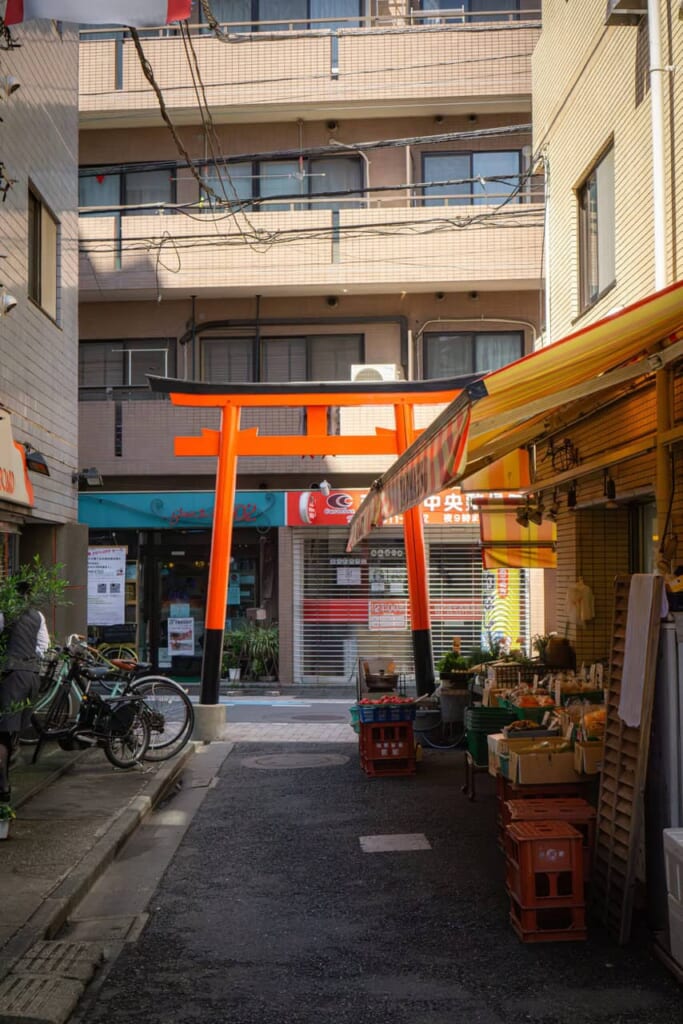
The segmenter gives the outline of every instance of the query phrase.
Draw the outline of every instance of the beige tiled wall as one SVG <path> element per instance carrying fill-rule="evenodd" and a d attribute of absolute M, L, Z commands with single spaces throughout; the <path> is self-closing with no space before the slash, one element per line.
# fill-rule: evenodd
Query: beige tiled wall
<path fill-rule="evenodd" d="M 77 464 L 77 344 L 78 340 L 77 165 L 77 75 L 78 45 L 74 30 L 65 28 L 60 35 L 50 22 L 31 22 L 14 28 L 11 33 L 21 47 L 2 52 L 2 73 L 17 77 L 21 87 L 2 106 L 1 155 L 5 176 L 15 180 L 0 207 L 0 281 L 17 300 L 17 307 L 0 322 L 0 404 L 10 410 L 15 441 L 28 441 L 46 456 L 51 476 L 32 476 L 36 500 L 33 515 L 45 521 L 60 522 L 76 519 L 76 492 L 70 477 Z M 57 324 L 28 298 L 27 282 L 28 268 L 28 195 L 29 181 L 59 222 L 60 243 Z"/>

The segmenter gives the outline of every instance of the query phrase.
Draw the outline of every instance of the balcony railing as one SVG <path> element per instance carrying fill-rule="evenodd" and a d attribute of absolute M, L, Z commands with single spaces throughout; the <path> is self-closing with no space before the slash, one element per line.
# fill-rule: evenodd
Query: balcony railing
<path fill-rule="evenodd" d="M 262 23 L 229 24 L 221 40 L 194 25 L 191 41 L 201 75 L 207 103 L 215 110 L 282 103 L 321 107 L 360 101 L 378 106 L 418 99 L 426 103 L 447 97 L 459 97 L 464 107 L 475 96 L 530 96 L 531 55 L 541 30 L 536 11 L 513 12 L 516 20 L 462 21 L 443 16 L 449 11 L 419 11 L 405 16 L 329 19 L 330 28 L 324 28 L 325 18 L 310 22 L 269 22 L 267 33 Z M 108 125 L 115 123 L 115 114 L 135 111 L 158 117 L 158 100 L 143 74 L 137 54 L 125 29 L 103 39 L 102 30 L 83 30 L 80 57 L 80 109 L 83 122 L 94 122 L 105 111 Z M 144 50 L 169 109 L 196 108 L 196 87 L 183 40 L 167 28 L 143 38 Z"/>

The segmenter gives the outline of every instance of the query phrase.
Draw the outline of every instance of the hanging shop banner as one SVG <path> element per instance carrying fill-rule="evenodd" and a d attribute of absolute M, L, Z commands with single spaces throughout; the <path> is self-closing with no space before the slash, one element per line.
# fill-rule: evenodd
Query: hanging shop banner
<path fill-rule="evenodd" d="M 194 619 L 191 617 L 177 617 L 168 619 L 168 649 L 171 656 L 182 655 L 186 654 L 193 655 L 195 646 L 194 633 Z"/>
<path fill-rule="evenodd" d="M 25 460 L 25 448 L 13 439 L 10 415 L 3 410 L 0 414 L 0 500 L 30 506 L 34 506 L 34 497 L 32 485 L 28 477 Z"/>
<path fill-rule="evenodd" d="M 479 517 L 484 569 L 517 568 L 555 568 L 557 564 L 556 546 L 557 530 L 555 520 L 544 518 L 538 524 L 526 518 L 526 526 L 518 521 L 519 511 L 526 512 L 527 507 L 523 499 L 510 497 L 506 500 L 487 498 L 476 499 L 479 506 Z"/>
<path fill-rule="evenodd" d="M 89 625 L 102 626 L 123 624 L 125 620 L 125 602 L 126 546 L 94 546 L 88 548 L 88 583 L 87 620 Z"/>
<path fill-rule="evenodd" d="M 521 571 L 502 567 L 495 571 L 484 571 L 483 576 L 484 606 L 482 621 L 482 642 L 487 643 L 490 638 L 503 643 L 507 649 L 519 647 L 524 631 L 521 615 L 522 600 L 524 587 Z"/>
<path fill-rule="evenodd" d="M 347 527 L 360 507 L 364 505 L 364 515 L 372 516 L 371 503 L 364 500 L 374 492 L 360 489 L 332 490 L 327 496 L 319 490 L 287 493 L 286 510 L 286 522 L 288 526 L 306 526 Z M 477 495 L 461 493 L 460 488 L 453 488 L 427 497 L 420 505 L 424 525 L 471 525 L 478 523 L 478 514 L 474 505 Z M 389 526 L 402 525 L 403 517 L 398 515 L 384 521 L 383 525 Z M 379 514 L 379 495 L 375 492 L 377 496 L 377 514 Z"/>
<path fill-rule="evenodd" d="M 408 617 L 406 600 L 389 601 L 385 600 L 369 600 L 368 605 L 368 630 L 373 631 L 402 631 L 407 629 Z"/>
<path fill-rule="evenodd" d="M 176 492 L 100 492 L 96 494 L 80 493 L 79 498 L 79 521 L 95 529 L 127 528 L 140 529 L 164 529 L 211 528 L 213 521 L 215 496 L 213 491 L 180 491 Z M 233 527 L 261 527 L 282 526 L 285 522 L 285 492 L 271 491 L 237 491 L 233 515 Z"/>

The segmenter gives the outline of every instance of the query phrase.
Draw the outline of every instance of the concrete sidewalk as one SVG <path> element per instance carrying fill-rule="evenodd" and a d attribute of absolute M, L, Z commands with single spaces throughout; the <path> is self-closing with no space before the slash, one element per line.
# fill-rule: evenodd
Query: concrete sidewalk
<path fill-rule="evenodd" d="M 169 791 L 196 748 L 191 744 L 170 762 L 144 764 L 132 771 L 116 771 L 97 748 L 73 754 L 54 749 L 44 750 L 37 766 L 31 766 L 32 748 L 21 748 L 11 774 L 13 803 L 18 815 L 11 827 L 10 838 L 0 843 L 0 985 L 13 966 L 42 940 L 54 938 L 70 912 L 113 858 L 143 818 Z"/>

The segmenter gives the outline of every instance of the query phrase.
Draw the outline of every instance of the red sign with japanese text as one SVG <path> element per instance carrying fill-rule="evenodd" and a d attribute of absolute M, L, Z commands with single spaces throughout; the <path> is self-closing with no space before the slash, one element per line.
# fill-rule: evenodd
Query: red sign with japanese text
<path fill-rule="evenodd" d="M 333 490 L 327 495 L 317 489 L 288 492 L 286 499 L 286 525 L 291 526 L 347 526 L 368 492 L 362 489 Z M 431 496 L 420 504 L 424 525 L 476 525 L 479 520 L 478 514 L 472 507 L 477 494 L 465 494 L 458 488 L 453 488 Z M 387 519 L 383 525 L 402 525 L 403 517 L 399 515 Z"/>

